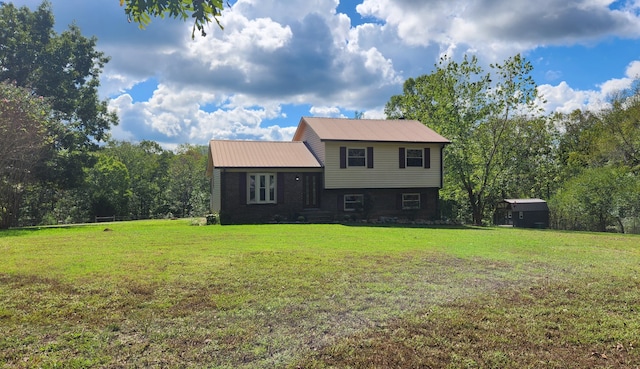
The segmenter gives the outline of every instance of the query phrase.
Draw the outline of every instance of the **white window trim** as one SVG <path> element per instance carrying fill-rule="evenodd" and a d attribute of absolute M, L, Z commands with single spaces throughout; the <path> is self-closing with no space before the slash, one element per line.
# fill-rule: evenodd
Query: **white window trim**
<path fill-rule="evenodd" d="M 420 168 L 424 167 L 424 159 L 425 161 L 424 154 L 424 149 L 410 148 L 406 148 L 405 151 L 405 167 L 408 168 Z M 417 157 L 414 157 L 410 158 L 409 155 L 409 151 L 417 151 L 420 153 L 420 157 L 421 161 L 420 160 L 420 165 L 409 165 L 409 159 L 417 159 Z"/>
<path fill-rule="evenodd" d="M 277 177 L 276 173 L 247 173 L 247 184 L 246 188 L 247 194 L 247 204 L 270 204 L 277 203 Z M 251 196 L 252 195 L 251 180 L 252 177 L 255 177 L 255 184 L 259 183 L 261 177 L 265 177 L 265 196 L 263 200 L 260 199 L 259 187 L 257 185 L 254 189 L 255 194 L 253 200 Z"/>
<path fill-rule="evenodd" d="M 403 193 L 402 196 L 402 209 L 405 210 L 417 210 L 421 209 L 421 197 L 420 193 Z M 409 202 L 414 202 L 417 201 L 418 203 L 417 207 L 413 206 L 410 206 L 404 205 Z M 410 200 L 405 197 L 409 197 L 410 196 L 417 196 L 417 200 L 415 199 Z"/>
<path fill-rule="evenodd" d="M 356 211 L 357 207 L 352 208 L 348 208 L 346 204 L 361 204 L 361 207 L 365 206 L 364 205 L 364 195 L 362 194 L 345 194 L 343 200 L 343 207 L 344 211 Z M 349 197 L 355 197 L 359 198 L 359 200 L 353 201 L 347 201 L 348 196 Z"/>
<path fill-rule="evenodd" d="M 347 167 L 356 168 L 366 168 L 367 166 L 367 148 L 365 147 L 347 147 L 346 150 L 346 161 Z M 350 160 L 349 151 L 352 150 L 362 150 L 364 153 L 364 161 L 363 165 L 350 165 L 349 158 Z M 360 157 L 353 157 L 356 158 L 362 158 Z"/>

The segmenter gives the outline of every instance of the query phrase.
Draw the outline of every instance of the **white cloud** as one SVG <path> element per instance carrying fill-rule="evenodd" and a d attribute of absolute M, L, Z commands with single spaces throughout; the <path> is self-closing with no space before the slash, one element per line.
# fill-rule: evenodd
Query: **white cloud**
<path fill-rule="evenodd" d="M 335 106 L 331 107 L 325 106 L 320 106 L 318 107 L 314 106 L 310 109 L 310 113 L 314 115 L 314 116 L 329 117 L 341 117 L 340 108 Z"/>
<path fill-rule="evenodd" d="M 631 62 L 628 66 L 626 70 L 626 75 L 628 78 L 635 79 L 640 79 L 640 61 L 636 60 L 636 61 Z"/>
<path fill-rule="evenodd" d="M 614 10 L 610 0 L 540 0 L 533 5 L 529 0 L 504 1 L 362 0 L 360 4 L 344 2 L 358 11 L 353 20 L 337 11 L 339 0 L 239 0 L 225 9 L 221 19 L 223 31 L 214 22 L 207 30 L 208 36 L 191 39 L 191 21 L 155 19 L 144 32 L 128 22 L 117 0 L 90 3 L 85 0 L 52 0 L 60 30 L 75 20 L 85 34 L 98 36 L 98 48 L 112 57 L 101 77 L 101 95 L 114 97 L 109 106 L 120 114 L 121 125 L 111 132 L 120 139 L 151 139 L 168 145 L 187 142 L 204 144 L 209 138 L 277 139 L 291 137 L 300 116 L 287 116 L 286 106 L 309 106 L 312 115 L 343 116 L 345 111 L 360 111 L 368 118 L 384 118 L 384 105 L 392 95 L 401 93 L 403 79 L 429 73 L 442 53 L 457 59 L 464 53 L 476 53 L 483 62 L 500 62 L 516 53 L 533 50 L 540 46 L 556 46 L 582 44 L 595 45 L 601 40 L 640 38 L 639 6 L 631 1 Z M 547 98 L 546 111 L 567 111 L 598 107 L 608 92 L 629 85 L 640 73 L 640 61 L 634 61 L 617 76 L 606 81 L 594 81 L 590 86 L 598 86 L 598 91 L 581 91 L 573 88 L 560 68 L 548 71 L 545 80 L 554 84 L 540 85 L 540 92 Z M 158 82 L 157 88 L 146 101 L 132 100 L 130 88 L 150 78 Z M 23 0 L 29 6 L 36 7 L 41 0 Z"/>
<path fill-rule="evenodd" d="M 542 106 L 547 113 L 556 112 L 565 113 L 569 113 L 575 110 L 581 110 L 586 109 L 589 104 L 590 98 L 596 94 L 582 91 L 577 91 L 571 88 L 565 81 L 556 86 L 545 84 L 537 87 L 539 94 L 546 102 Z"/>
<path fill-rule="evenodd" d="M 621 78 L 619 79 L 612 79 L 605 82 L 599 85 L 601 91 L 605 96 L 609 96 L 616 93 L 629 88 L 633 81 L 631 78 Z"/>
<path fill-rule="evenodd" d="M 579 43 L 588 44 L 609 36 L 640 37 L 640 18 L 634 9 L 610 9 L 611 1 L 592 0 L 569 2 L 562 0 L 539 0 L 534 5 L 528 0 L 514 0 L 507 2 L 491 0 L 469 1 L 462 0 L 442 1 L 388 0 L 366 0 L 355 8 L 363 15 L 380 19 L 396 31 L 399 38 L 408 45 L 428 46 L 433 43 L 439 44 L 441 49 L 450 51 L 456 48 L 464 52 L 470 47 L 495 60 L 502 60 L 509 55 L 546 45 L 563 45 Z"/>

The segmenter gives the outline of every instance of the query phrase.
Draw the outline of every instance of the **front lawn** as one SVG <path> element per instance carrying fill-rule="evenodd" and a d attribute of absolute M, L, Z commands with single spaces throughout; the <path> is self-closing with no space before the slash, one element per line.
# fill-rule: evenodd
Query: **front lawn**
<path fill-rule="evenodd" d="M 611 234 L 576 233 L 504 228 L 431 228 L 319 225 L 191 226 L 189 220 L 128 222 L 70 227 L 0 231 L 0 367 L 198 367 L 239 368 L 306 367 L 563 368 L 600 367 L 637 368 L 640 361 L 640 237 Z"/>

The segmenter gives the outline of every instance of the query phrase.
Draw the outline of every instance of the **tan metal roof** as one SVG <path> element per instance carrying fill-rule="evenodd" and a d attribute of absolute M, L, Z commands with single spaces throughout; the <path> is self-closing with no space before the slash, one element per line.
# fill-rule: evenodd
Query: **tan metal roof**
<path fill-rule="evenodd" d="M 302 117 L 293 139 L 299 140 L 304 129 L 310 128 L 324 141 L 342 140 L 347 141 L 407 142 L 438 143 L 450 143 L 450 141 L 437 133 L 420 122 L 416 120 L 398 120 L 364 119 L 323 118 L 311 117 Z"/>
<path fill-rule="evenodd" d="M 211 164 L 215 167 L 230 168 L 234 167 L 238 168 L 245 167 L 282 168 L 321 168 L 320 164 L 303 142 L 263 141 L 241 141 L 219 140 L 211 140 L 209 145 L 212 162 Z"/>

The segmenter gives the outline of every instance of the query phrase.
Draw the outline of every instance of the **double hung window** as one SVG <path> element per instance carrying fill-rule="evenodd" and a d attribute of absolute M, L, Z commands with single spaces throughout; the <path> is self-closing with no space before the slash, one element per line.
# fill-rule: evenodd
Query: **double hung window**
<path fill-rule="evenodd" d="M 339 147 L 339 160 L 340 168 L 343 169 L 350 167 L 353 168 L 374 168 L 373 154 L 374 148 L 372 147 L 361 148 L 355 147 L 355 148 L 343 146 Z"/>
<path fill-rule="evenodd" d="M 423 150 L 421 149 L 407 149 L 406 152 L 406 166 L 409 167 L 422 167 L 423 165 Z"/>
<path fill-rule="evenodd" d="M 276 175 L 268 173 L 264 174 L 260 173 L 251 173 L 248 175 L 247 192 L 248 190 L 247 202 L 251 204 L 270 203 L 276 203 Z"/>
<path fill-rule="evenodd" d="M 348 152 L 347 161 L 349 167 L 365 167 L 366 163 L 366 150 L 363 148 L 348 148 Z"/>
<path fill-rule="evenodd" d="M 399 147 L 399 168 L 406 168 L 410 167 L 419 168 L 430 168 L 431 165 L 430 160 L 431 162 L 430 148 L 425 148 L 421 149 L 415 148 L 409 148 Z"/>

